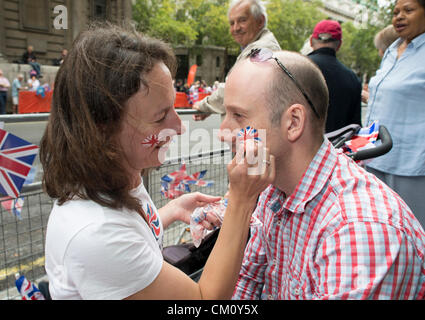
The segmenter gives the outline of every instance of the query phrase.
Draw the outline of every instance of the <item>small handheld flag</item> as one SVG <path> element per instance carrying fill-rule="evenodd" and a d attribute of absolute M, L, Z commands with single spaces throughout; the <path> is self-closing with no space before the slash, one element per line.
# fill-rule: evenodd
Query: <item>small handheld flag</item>
<path fill-rule="evenodd" d="M 4 130 L 0 129 L 0 193 L 7 196 L 14 198 L 18 197 L 24 183 L 31 170 L 33 163 L 38 151 L 38 146 L 30 143 Z"/>
<path fill-rule="evenodd" d="M 355 152 L 366 149 L 374 147 L 379 135 L 379 121 L 374 121 L 370 126 L 365 128 L 361 128 L 358 133 L 357 133 L 349 140 L 345 142 L 345 148 L 347 153 Z"/>
<path fill-rule="evenodd" d="M 21 275 L 18 273 L 15 275 L 16 279 L 15 283 L 18 291 L 21 294 L 22 300 L 45 300 L 45 298 L 38 288 L 32 283 L 23 275 Z"/>
<path fill-rule="evenodd" d="M 189 176 L 186 171 L 186 164 L 183 163 L 179 170 L 165 175 L 161 179 L 161 192 L 166 198 L 173 199 L 181 195 L 186 192 L 191 192 L 189 185 L 194 185 L 208 187 L 213 185 L 214 181 L 206 181 L 201 179 L 206 175 L 207 170 L 200 171 L 195 173 Z"/>

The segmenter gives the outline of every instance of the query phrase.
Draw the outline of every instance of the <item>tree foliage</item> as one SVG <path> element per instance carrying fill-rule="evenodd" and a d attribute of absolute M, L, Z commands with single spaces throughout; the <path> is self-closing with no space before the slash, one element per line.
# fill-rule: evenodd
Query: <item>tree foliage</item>
<path fill-rule="evenodd" d="M 160 38 L 174 45 L 214 45 L 227 48 L 228 52 L 237 52 L 239 48 L 230 35 L 227 14 L 229 0 L 136 0 L 133 6 L 133 18 L 137 24 L 138 30 L 154 37 Z M 318 0 L 307 1 L 299 0 L 267 0 L 268 28 L 274 33 L 282 48 L 286 50 L 299 51 L 311 34 L 314 27 L 317 22 L 328 17 L 320 9 L 324 5 Z M 349 22 L 342 23 L 343 33 L 343 43 L 338 55 L 340 60 L 359 74 L 366 74 L 370 77 L 379 66 L 380 59 L 373 43 L 373 39 L 376 33 L 391 21 L 393 2 L 380 9 L 379 25 L 367 23 L 366 27 L 358 28 Z M 376 7 L 378 1 L 374 0 L 370 4 Z M 357 0 L 362 3 L 366 0 Z"/>
<path fill-rule="evenodd" d="M 137 0 L 133 6 L 133 18 L 137 23 L 139 30 L 151 36 L 160 38 L 174 45 L 183 45 L 206 44 L 221 46 L 230 48 L 235 46 L 228 30 L 227 11 L 228 1 L 224 0 L 185 0 L 181 1 L 161 0 Z"/>
<path fill-rule="evenodd" d="M 343 36 L 343 43 L 338 53 L 338 58 L 346 65 L 354 70 L 360 75 L 365 76 L 369 78 L 374 75 L 380 64 L 381 59 L 374 45 L 374 38 L 377 33 L 389 24 L 391 23 L 392 12 L 394 4 L 390 2 L 388 5 L 379 9 L 379 20 L 373 24 L 369 21 L 367 22 L 366 26 L 356 27 L 350 22 L 346 22 L 342 24 Z"/>
<path fill-rule="evenodd" d="M 138 30 L 139 30 L 153 37 L 159 38 L 173 44 L 184 44 L 189 45 L 194 43 L 198 35 L 196 28 L 194 28 L 191 20 L 187 19 L 178 19 L 178 6 L 176 1 L 166 0 L 137 0 L 133 7 L 133 18 L 137 23 Z"/>
<path fill-rule="evenodd" d="M 270 0 L 267 5 L 267 9 L 269 21 L 268 25 L 269 29 L 273 32 L 283 50 L 299 51 L 308 37 L 310 36 L 315 25 L 319 21 L 326 18 L 326 15 L 317 9 L 321 6 L 321 2 L 317 1 L 311 1 L 307 2 L 302 0 Z"/>

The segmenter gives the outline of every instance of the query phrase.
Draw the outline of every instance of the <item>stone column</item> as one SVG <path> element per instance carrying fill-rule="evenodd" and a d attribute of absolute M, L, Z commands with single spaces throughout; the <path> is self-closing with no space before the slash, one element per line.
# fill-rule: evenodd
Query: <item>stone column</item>
<path fill-rule="evenodd" d="M 5 26 L 4 7 L 4 1 L 2 0 L 0 0 L 0 63 L 1 61 L 6 59 L 4 55 L 3 57 L 6 47 L 6 30 Z"/>
<path fill-rule="evenodd" d="M 73 0 L 71 1 L 72 5 L 71 15 L 72 31 L 72 38 L 73 40 L 77 37 L 79 33 L 87 28 L 88 19 L 87 6 L 87 1 L 85 0 Z"/>
<path fill-rule="evenodd" d="M 132 21 L 132 0 L 122 0 L 123 6 L 124 20 Z"/>

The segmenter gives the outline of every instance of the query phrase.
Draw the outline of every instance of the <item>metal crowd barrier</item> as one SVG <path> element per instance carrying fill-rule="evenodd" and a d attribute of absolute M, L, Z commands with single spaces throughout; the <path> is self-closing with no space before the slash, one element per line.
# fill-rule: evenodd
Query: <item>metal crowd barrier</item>
<path fill-rule="evenodd" d="M 46 278 L 44 266 L 44 258 L 46 227 L 53 202 L 42 190 L 41 182 L 24 186 L 20 196 L 21 211 L 19 215 L 8 208 L 14 205 L 9 202 L 12 200 L 0 199 L 0 300 L 21 299 L 15 285 L 15 274 L 19 273 L 24 275 L 31 281 L 36 283 Z M 227 173 L 226 166 L 231 156 L 230 150 L 217 150 L 200 154 L 195 156 L 185 157 L 168 160 L 160 167 L 149 170 L 144 177 L 144 182 L 155 204 L 159 209 L 169 201 L 160 194 L 160 178 L 166 174 L 179 169 L 182 162 L 186 162 L 188 174 L 207 169 L 205 180 L 214 180 L 214 185 L 210 187 L 191 187 L 192 192 L 198 191 L 213 195 L 224 195 L 227 189 Z M 176 222 L 167 229 L 164 234 L 164 246 L 190 240 L 190 233 L 185 232 L 187 225 Z"/>

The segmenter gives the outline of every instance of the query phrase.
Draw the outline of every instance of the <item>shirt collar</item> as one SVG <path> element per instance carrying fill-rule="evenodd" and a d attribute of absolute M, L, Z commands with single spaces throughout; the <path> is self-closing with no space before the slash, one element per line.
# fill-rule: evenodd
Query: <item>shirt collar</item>
<path fill-rule="evenodd" d="M 323 188 L 328 181 L 336 165 L 338 155 L 336 150 L 325 136 L 324 141 L 299 182 L 293 193 L 287 198 L 283 192 L 276 187 L 272 186 L 269 193 L 273 194 L 274 201 L 268 205 L 272 211 L 278 214 L 282 212 L 284 209 L 297 214 L 303 213 L 308 202 L 314 198 Z"/>
<path fill-rule="evenodd" d="M 409 45 L 410 46 L 411 46 L 414 48 L 418 48 L 424 44 L 425 44 L 425 33 L 422 33 L 413 39 Z M 397 50 L 399 46 L 403 40 L 400 38 L 397 39 L 397 40 L 392 43 L 388 49 L 388 51 L 392 51 Z"/>
<path fill-rule="evenodd" d="M 241 50 L 242 51 L 252 43 L 256 41 L 262 37 L 264 33 L 268 32 L 268 29 L 266 28 L 262 28 L 264 29 L 261 29 L 251 42 L 244 47 L 242 46 L 240 46 Z"/>
<path fill-rule="evenodd" d="M 309 56 L 311 55 L 318 54 L 318 53 L 327 55 L 336 57 L 336 51 L 334 49 L 327 47 L 323 47 L 316 50 L 315 50 L 309 54 Z"/>
<path fill-rule="evenodd" d="M 414 38 L 411 42 L 411 45 L 412 43 L 414 48 L 418 48 L 424 44 L 425 42 L 425 33 L 422 33 L 422 34 Z"/>

